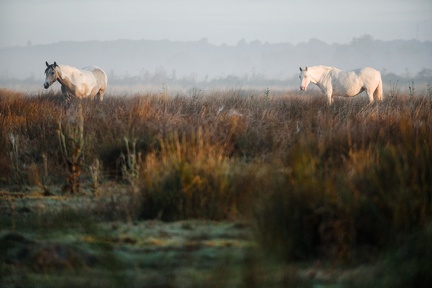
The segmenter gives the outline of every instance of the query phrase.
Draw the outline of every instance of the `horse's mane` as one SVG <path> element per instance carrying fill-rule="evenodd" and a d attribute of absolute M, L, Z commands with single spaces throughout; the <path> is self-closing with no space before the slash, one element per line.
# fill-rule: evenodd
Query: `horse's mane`
<path fill-rule="evenodd" d="M 339 70 L 339 69 L 335 67 L 322 65 L 317 65 L 319 66 L 314 66 L 314 67 L 323 69 L 327 70 L 331 70 L 334 69 Z M 311 66 L 310 68 L 312 68 Z"/>

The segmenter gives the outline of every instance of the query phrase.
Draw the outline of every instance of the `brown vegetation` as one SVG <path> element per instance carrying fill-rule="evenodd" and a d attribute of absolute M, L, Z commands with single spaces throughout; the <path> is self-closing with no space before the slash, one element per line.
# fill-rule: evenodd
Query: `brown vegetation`
<path fill-rule="evenodd" d="M 65 144 L 57 139 L 59 127 L 72 127 L 69 133 L 81 139 L 71 143 L 67 149 L 79 149 L 80 158 L 73 161 L 82 173 L 73 179 L 81 182 L 83 189 L 102 191 L 104 182 L 124 183 L 130 188 L 132 200 L 121 209 L 131 209 L 126 213 L 131 220 L 150 219 L 172 220 L 195 219 L 223 220 L 240 219 L 252 222 L 257 241 L 269 254 L 286 262 L 313 259 L 323 259 L 346 262 L 365 261 L 376 256 L 374 252 L 398 246 L 399 241 L 412 234 L 428 235 L 431 226 L 432 206 L 432 95 L 388 95 L 383 102 L 369 105 L 364 97 L 349 99 L 337 98 L 333 106 L 327 107 L 324 97 L 311 94 L 300 95 L 293 93 L 274 95 L 270 93 L 237 90 L 196 93 L 192 96 L 157 94 L 144 94 L 125 98 L 109 96 L 101 103 L 86 101 L 65 110 L 57 94 L 28 95 L 0 90 L 0 184 L 4 190 L 15 191 L 36 183 L 49 191 L 47 184 L 61 186 L 72 177 L 65 166 Z M 426 246 L 426 240 L 412 241 Z"/>

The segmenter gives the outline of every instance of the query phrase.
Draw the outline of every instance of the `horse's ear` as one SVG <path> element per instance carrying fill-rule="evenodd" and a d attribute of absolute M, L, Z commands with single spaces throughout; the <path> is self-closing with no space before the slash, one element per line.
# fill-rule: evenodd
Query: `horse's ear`
<path fill-rule="evenodd" d="M 308 69 L 308 67 L 306 65 L 305 71 L 309 70 Z"/>
<path fill-rule="evenodd" d="M 301 67 L 299 67 L 300 71 L 303 71 Z"/>
<path fill-rule="evenodd" d="M 53 65 L 55 66 L 53 67 L 57 67 L 57 65 L 55 61 Z"/>
<path fill-rule="evenodd" d="M 49 65 L 47 61 L 46 62 L 46 66 L 49 67 Z"/>

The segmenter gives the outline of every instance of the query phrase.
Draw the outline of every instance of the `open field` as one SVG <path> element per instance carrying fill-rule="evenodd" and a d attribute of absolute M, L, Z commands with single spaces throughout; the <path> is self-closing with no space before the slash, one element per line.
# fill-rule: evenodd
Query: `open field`
<path fill-rule="evenodd" d="M 0 89 L 0 286 L 5 287 L 241 287 L 426 287 L 432 280 L 432 104 L 432 90 L 419 94 L 385 93 L 384 102 L 370 105 L 364 95 L 352 99 L 336 98 L 334 105 L 327 107 L 325 97 L 313 92 L 304 93 L 238 90 L 191 91 L 190 95 L 173 96 L 166 93 L 145 93 L 126 97 L 107 95 L 103 102 L 82 101 L 65 108 L 60 95 L 49 93 L 31 95 Z"/>

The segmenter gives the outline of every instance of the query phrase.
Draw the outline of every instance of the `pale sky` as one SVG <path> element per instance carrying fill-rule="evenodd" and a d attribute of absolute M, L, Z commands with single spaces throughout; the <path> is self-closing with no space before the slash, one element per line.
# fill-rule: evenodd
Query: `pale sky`
<path fill-rule="evenodd" d="M 432 0 L 359 0 L 355 1 L 339 0 L 296 0 L 292 1 L 282 0 L 151 0 L 68 0 L 0 0 L 0 47 L 46 44 L 62 41 L 111 40 L 123 39 L 140 40 L 155 40 L 166 39 L 174 41 L 195 41 L 206 37 L 209 42 L 218 45 L 223 43 L 233 45 L 243 38 L 248 42 L 258 40 L 264 42 L 276 43 L 285 42 L 296 44 L 316 38 L 328 43 L 349 43 L 353 38 L 368 34 L 378 40 L 415 39 L 422 41 L 432 41 Z"/>

